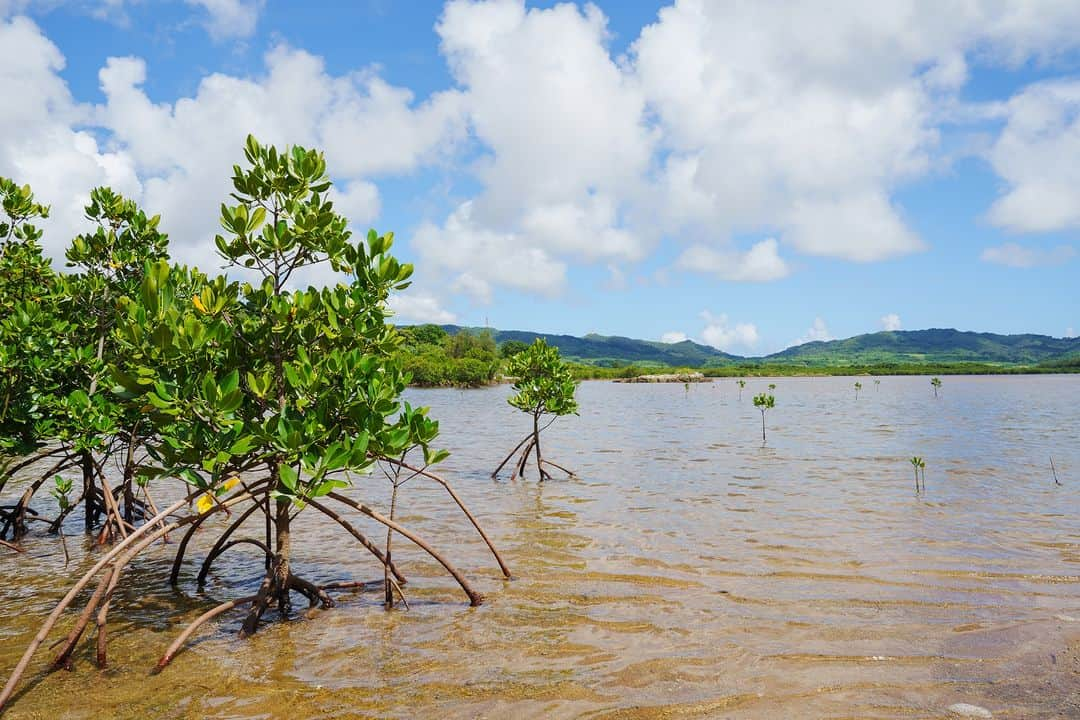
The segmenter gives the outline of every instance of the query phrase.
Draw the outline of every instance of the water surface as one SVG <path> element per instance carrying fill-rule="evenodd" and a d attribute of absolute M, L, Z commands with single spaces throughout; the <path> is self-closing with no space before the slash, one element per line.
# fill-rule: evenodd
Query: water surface
<path fill-rule="evenodd" d="M 295 718 L 937 718 L 959 701 L 986 707 L 998 718 L 1080 718 L 1080 377 L 946 377 L 941 397 L 934 399 L 927 377 L 867 379 L 856 402 L 851 378 L 751 379 L 740 401 L 734 380 L 690 386 L 583 383 L 580 416 L 558 421 L 545 436 L 545 454 L 577 471 L 578 479 L 491 481 L 490 470 L 527 430 L 528 419 L 504 403 L 510 389 L 409 391 L 409 401 L 431 406 L 452 456 L 441 468 L 481 519 L 516 575 L 507 582 L 438 487 L 415 480 L 405 486 L 401 519 L 445 551 L 487 596 L 485 605 L 470 609 L 453 582 L 423 555 L 396 544 L 395 556 L 408 577 L 409 610 L 382 611 L 380 590 L 337 594 L 339 606 L 295 622 L 271 624 L 247 642 L 234 639 L 240 618 L 234 614 L 203 630 L 168 671 L 152 677 L 147 671 L 182 626 L 212 604 L 253 591 L 262 575 L 261 559 L 239 547 L 219 563 L 203 595 L 192 581 L 212 534 L 204 531 L 179 591 L 167 586 L 167 546 L 133 566 L 112 611 L 112 666 L 102 673 L 82 654 L 73 673 L 34 674 L 10 718 L 162 717 Z M 0 555 L 0 674 L 6 675 L 57 597 L 92 557 L 71 537 L 72 562 L 67 567 L 54 538 L 35 537 L 22 556 Z M 313 580 L 377 580 L 381 570 L 346 533 L 306 512 L 295 565 Z M 750 398 L 776 382 L 777 407 L 767 413 L 768 444 L 762 448 L 760 417 Z M 389 498 L 387 482 L 367 477 L 348 493 L 380 506 Z M 926 492 L 917 497 L 908 457 L 918 454 L 926 461 Z M 355 512 L 349 518 L 373 538 L 384 534 Z M 1053 456 L 1063 487 L 1054 486 L 1048 459 Z"/>

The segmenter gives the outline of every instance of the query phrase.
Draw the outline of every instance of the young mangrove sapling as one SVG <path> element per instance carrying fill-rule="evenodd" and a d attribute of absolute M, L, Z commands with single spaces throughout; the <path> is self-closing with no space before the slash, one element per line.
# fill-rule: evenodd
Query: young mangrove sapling
<path fill-rule="evenodd" d="M 511 405 L 532 416 L 532 429 L 505 458 L 492 473 L 492 478 L 496 477 L 501 470 L 520 450 L 511 479 L 523 476 L 530 453 L 534 454 L 540 482 L 552 478 L 544 466 L 557 468 L 572 477 L 575 473 L 555 463 L 544 459 L 541 451 L 540 434 L 558 417 L 577 413 L 578 404 L 575 398 L 577 383 L 568 364 L 562 361 L 557 348 L 548 346 L 544 338 L 537 338 L 528 349 L 513 356 L 507 364 L 506 374 L 516 378 L 513 387 L 518 392 L 507 400 Z M 549 420 L 541 425 L 546 416 L 550 416 Z"/>
<path fill-rule="evenodd" d="M 774 395 L 762 393 L 754 396 L 753 401 L 754 405 L 760 410 L 762 419 L 762 434 L 763 446 L 766 441 L 766 432 L 765 417 L 766 411 L 775 407 L 775 400 Z"/>

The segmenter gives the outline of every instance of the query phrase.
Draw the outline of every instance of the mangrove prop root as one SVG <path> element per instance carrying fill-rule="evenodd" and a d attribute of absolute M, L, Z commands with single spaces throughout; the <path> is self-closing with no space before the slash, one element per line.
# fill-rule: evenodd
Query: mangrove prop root
<path fill-rule="evenodd" d="M 543 464 L 551 466 L 565 473 L 569 477 L 574 478 L 578 477 L 575 472 L 564 467 L 558 464 L 548 460 L 544 458 Z"/>
<path fill-rule="evenodd" d="M 497 478 L 498 474 L 510 459 L 514 457 L 514 456 L 522 446 L 532 438 L 532 434 L 527 434 L 500 463 L 490 476 L 493 479 Z"/>
<path fill-rule="evenodd" d="M 70 657 L 87 626 L 92 615 L 104 594 L 109 583 L 112 573 L 108 572 L 102 578 L 93 594 L 70 632 L 64 641 L 64 645 L 50 667 L 50 672 L 62 668 L 71 669 Z"/>
<path fill-rule="evenodd" d="M 157 516 L 159 512 L 157 507 L 150 495 L 147 487 L 143 487 L 142 490 L 145 500 L 145 504 L 149 509 L 153 516 Z M 166 543 L 168 540 L 168 534 L 166 534 L 163 539 Z M 146 514 L 144 511 L 144 521 L 146 518 Z"/>
<path fill-rule="evenodd" d="M 193 522 L 185 534 L 179 545 L 170 573 L 169 581 L 171 585 L 176 586 L 179 580 L 179 574 L 188 545 L 193 535 L 209 515 L 204 513 L 200 518 Z M 263 481 L 252 485 L 249 491 L 253 497 L 266 493 L 257 489 L 267 482 Z M 223 508 L 223 504 L 215 504 L 214 507 Z M 258 505 L 253 506 L 257 509 Z"/>
<path fill-rule="evenodd" d="M 389 580 L 406 610 L 411 610 L 408 602 L 401 587 L 393 577 L 390 577 Z"/>
<path fill-rule="evenodd" d="M 59 618 L 76 597 L 99 572 L 131 547 L 136 545 L 138 549 L 145 547 L 169 531 L 185 526 L 203 515 L 218 512 L 222 507 L 236 504 L 252 498 L 247 494 L 234 496 L 202 514 L 189 516 L 176 520 L 151 532 L 159 521 L 170 516 L 190 502 L 199 493 L 196 491 L 168 507 L 104 554 L 90 570 L 84 573 L 52 610 L 22 656 L 0 693 L 0 712 L 6 706 L 33 656 L 52 630 Z M 145 534 L 149 537 L 140 542 Z"/>
<path fill-rule="evenodd" d="M 483 596 L 474 590 L 463 575 L 454 566 L 422 539 L 406 528 L 375 511 L 364 504 L 335 492 L 331 492 L 327 496 L 336 501 L 354 508 L 364 514 L 398 533 L 419 547 L 444 567 L 447 571 L 458 583 L 469 599 L 472 606 L 477 606 L 483 603 Z"/>
<path fill-rule="evenodd" d="M 252 538 L 240 538 L 226 543 L 220 550 L 218 554 L 222 554 L 230 548 L 237 545 L 244 544 L 250 544 L 262 550 L 265 555 L 273 556 L 273 552 L 260 540 Z"/>
<path fill-rule="evenodd" d="M 48 470 L 42 474 L 30 484 L 23 493 L 0 533 L 0 537 L 5 536 L 10 525 L 12 532 L 12 536 L 15 540 L 26 534 L 26 515 L 29 504 L 34 495 L 46 481 L 56 473 L 72 465 L 66 456 L 56 463 Z"/>
<path fill-rule="evenodd" d="M 525 447 L 518 459 L 514 471 L 511 476 L 510 480 L 513 481 L 520 477 L 524 477 L 525 465 L 530 452 L 535 444 L 535 438 L 530 438 L 530 442 Z"/>
<path fill-rule="evenodd" d="M 308 581 L 290 573 L 288 580 L 288 588 L 299 591 L 310 599 L 312 607 L 317 603 L 321 603 L 324 609 L 332 608 L 335 604 L 332 598 L 323 589 Z"/>
<path fill-rule="evenodd" d="M 239 635 L 242 638 L 248 637 L 257 631 L 260 618 L 268 606 L 274 577 L 275 563 L 272 558 L 271 566 L 266 572 L 257 594 L 252 601 L 252 605 L 242 625 Z"/>
<path fill-rule="evenodd" d="M 2 539 L 0 539 L 0 546 L 4 547 L 19 553 L 23 553 L 22 549 L 13 543 Z"/>
<path fill-rule="evenodd" d="M 105 526 L 108 530 L 108 538 L 110 542 L 114 536 L 114 529 L 123 538 L 127 536 L 127 527 L 116 503 L 116 499 L 109 485 L 101 464 L 91 456 L 91 461 L 96 473 L 106 513 L 106 519 Z"/>
<path fill-rule="evenodd" d="M 147 546 L 154 541 L 153 539 L 137 545 L 117 562 L 108 578 L 108 586 L 96 618 L 97 637 L 96 648 L 96 661 L 99 668 L 104 669 L 107 665 L 107 618 L 112 598 L 119 580 L 122 569 L 142 548 Z"/>
<path fill-rule="evenodd" d="M 235 599 L 221 604 L 204 613 L 186 627 L 168 648 L 155 667 L 155 671 L 159 672 L 167 666 L 179 652 L 190 637 L 200 626 L 220 615 L 242 605 L 256 601 L 257 596 L 249 596 L 243 598 Z"/>
<path fill-rule="evenodd" d="M 479 534 L 496 560 L 505 578 L 511 578 L 511 573 L 507 565 L 478 521 L 454 490 L 450 483 L 443 478 L 423 468 L 418 468 L 403 462 L 387 459 L 389 463 L 397 465 L 418 475 L 434 481 L 439 484 L 445 489 Z"/>
<path fill-rule="evenodd" d="M 403 585 L 408 582 L 392 561 L 388 560 L 379 547 L 372 542 L 350 523 L 335 512 L 315 500 L 309 499 L 307 504 L 334 520 L 355 538 L 378 559 L 381 564 L 389 569 L 395 579 Z"/>
<path fill-rule="evenodd" d="M 63 454 L 67 456 L 67 449 L 63 447 L 50 450 L 46 450 L 34 455 L 22 459 L 14 465 L 0 468 L 0 489 L 2 489 L 8 480 L 12 478 L 18 472 L 41 460 Z"/>
<path fill-rule="evenodd" d="M 213 562 L 224 550 L 224 548 L 229 538 L 252 514 L 264 506 L 260 503 L 256 503 L 242 513 L 226 530 L 217 540 L 205 559 L 204 560 L 197 578 L 197 586 L 201 588 L 205 585 L 206 578 Z M 263 547 L 269 548 L 268 543 L 263 543 Z"/>

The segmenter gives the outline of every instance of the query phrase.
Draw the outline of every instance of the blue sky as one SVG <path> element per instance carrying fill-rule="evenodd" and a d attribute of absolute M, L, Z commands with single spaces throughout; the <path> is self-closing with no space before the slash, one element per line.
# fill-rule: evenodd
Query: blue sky
<path fill-rule="evenodd" d="M 324 148 L 352 225 L 396 232 L 398 253 L 417 265 L 416 285 L 394 303 L 402 322 L 435 321 L 578 334 L 594 332 L 673 341 L 686 336 L 738 354 L 763 354 L 797 342 L 896 328 L 945 327 L 1007 333 L 1073 334 L 1080 324 L 1076 230 L 1080 222 L 1080 10 L 1073 2 L 1034 2 L 1003 9 L 961 3 L 808 3 L 600 2 L 592 5 L 503 1 L 303 3 L 237 0 L 35 2 L 0 0 L 0 95 L 20 101 L 0 106 L 0 173 L 30 184 L 54 209 L 45 245 L 56 258 L 81 222 L 79 207 L 94 184 L 110 184 L 162 216 L 177 258 L 212 269 L 216 213 L 247 130 L 270 142 L 311 144 Z"/>

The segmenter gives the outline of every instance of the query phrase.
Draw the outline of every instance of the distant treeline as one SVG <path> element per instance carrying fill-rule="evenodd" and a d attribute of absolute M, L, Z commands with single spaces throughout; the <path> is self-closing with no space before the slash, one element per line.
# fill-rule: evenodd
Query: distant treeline
<path fill-rule="evenodd" d="M 1004 366 L 976 363 L 940 363 L 878 364 L 831 366 L 787 364 L 744 364 L 715 367 L 698 368 L 682 367 L 678 368 L 630 365 L 619 367 L 600 367 L 578 364 L 573 366 L 575 376 L 581 379 L 613 379 L 660 373 L 699 372 L 708 377 L 723 378 L 791 376 L 918 375 L 967 375 L 1080 373 L 1080 361 L 1074 360 L 1070 362 L 1047 363 L 1031 366 Z"/>
<path fill-rule="evenodd" d="M 663 365 L 655 363 L 621 363 L 609 360 L 601 364 L 571 363 L 574 376 L 579 379 L 617 379 L 657 373 L 700 372 L 709 377 L 803 376 L 1010 374 L 1080 373 L 1080 355 L 1029 365 L 1013 365 L 967 362 L 864 363 L 827 365 L 816 362 L 757 363 L 753 362 L 701 367 Z M 419 325 L 398 328 L 404 340 L 399 352 L 405 369 L 413 375 L 412 385 L 424 387 L 479 387 L 500 381 L 505 360 L 529 346 L 520 340 L 507 340 L 497 344 L 492 331 L 462 328 L 451 334 L 438 325 Z"/>
<path fill-rule="evenodd" d="M 398 328 L 403 340 L 399 350 L 404 370 L 412 375 L 411 385 L 425 387 L 455 386 L 460 387 L 479 387 L 496 382 L 500 374 L 503 360 L 527 348 L 527 344 L 511 341 L 503 343 L 501 348 L 497 346 L 491 333 L 484 331 L 472 332 L 466 331 L 451 335 L 438 326 L 430 324 Z"/>

